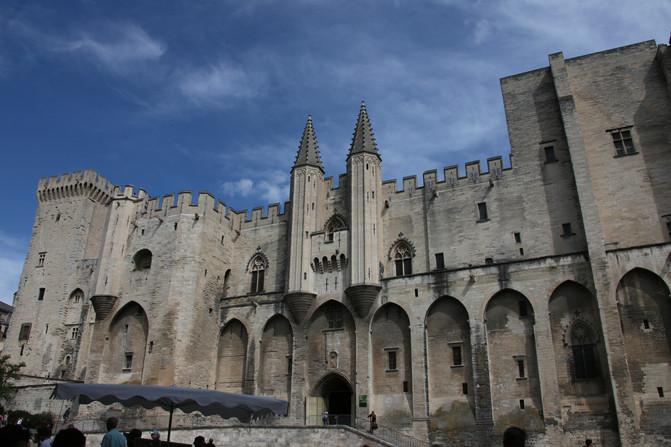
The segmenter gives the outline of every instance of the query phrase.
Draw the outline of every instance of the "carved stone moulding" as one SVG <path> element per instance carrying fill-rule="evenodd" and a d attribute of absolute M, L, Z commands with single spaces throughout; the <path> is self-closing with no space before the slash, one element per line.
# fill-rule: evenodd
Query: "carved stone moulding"
<path fill-rule="evenodd" d="M 364 318 L 367 316 L 381 289 L 381 286 L 373 284 L 361 284 L 357 285 L 354 285 L 346 289 L 345 293 L 352 303 L 355 311 L 360 318 Z"/>
<path fill-rule="evenodd" d="M 110 295 L 96 295 L 89 298 L 92 304 L 95 311 L 96 317 L 96 321 L 102 321 L 106 319 L 109 315 L 118 297 Z"/>
<path fill-rule="evenodd" d="M 284 299 L 293 316 L 298 323 L 302 323 L 309 310 L 316 298 L 316 294 L 307 292 L 292 292 L 285 295 Z"/>

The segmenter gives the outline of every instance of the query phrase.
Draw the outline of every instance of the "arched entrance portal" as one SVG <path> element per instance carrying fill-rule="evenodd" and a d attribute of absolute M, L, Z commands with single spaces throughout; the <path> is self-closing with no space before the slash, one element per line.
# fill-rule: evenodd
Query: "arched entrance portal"
<path fill-rule="evenodd" d="M 328 411 L 329 417 L 328 423 L 331 425 L 352 425 L 352 418 L 353 394 L 352 389 L 349 383 L 345 378 L 338 374 L 329 374 L 321 380 L 319 385 L 315 389 L 315 395 L 320 397 L 323 406 L 323 410 Z"/>

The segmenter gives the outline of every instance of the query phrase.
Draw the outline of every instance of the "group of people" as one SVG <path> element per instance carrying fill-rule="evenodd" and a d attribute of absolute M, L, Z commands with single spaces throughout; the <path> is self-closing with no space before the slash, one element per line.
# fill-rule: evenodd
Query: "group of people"
<path fill-rule="evenodd" d="M 107 432 L 102 440 L 101 447 L 132 447 L 141 446 L 137 440 L 142 439 L 142 432 L 138 429 L 134 429 L 124 435 L 117 427 L 118 423 L 118 418 L 111 417 L 107 419 Z M 204 436 L 197 436 L 193 442 L 193 447 L 216 447 L 212 438 L 206 444 Z M 151 433 L 151 447 L 161 447 L 160 432 L 154 428 Z"/>

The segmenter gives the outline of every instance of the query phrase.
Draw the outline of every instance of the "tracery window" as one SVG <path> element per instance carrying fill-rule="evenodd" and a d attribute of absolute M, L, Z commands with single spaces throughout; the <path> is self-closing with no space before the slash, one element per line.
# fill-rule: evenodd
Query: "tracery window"
<path fill-rule="evenodd" d="M 395 264 L 396 276 L 406 276 L 412 274 L 412 248 L 405 242 L 403 241 L 398 243 L 394 251 L 394 258 Z"/>
<path fill-rule="evenodd" d="M 334 242 L 334 233 L 341 230 L 346 228 L 345 223 L 341 216 L 337 215 L 333 215 L 328 221 L 325 227 L 325 237 L 327 242 Z"/>
<path fill-rule="evenodd" d="M 75 289 L 70 295 L 70 299 L 74 304 L 78 303 L 83 299 L 84 295 L 83 291 L 80 289 Z"/>
<path fill-rule="evenodd" d="M 264 291 L 264 280 L 266 267 L 266 263 L 264 257 L 260 255 L 256 255 L 250 263 L 251 281 L 251 287 L 250 289 L 251 293 L 259 293 Z"/>
<path fill-rule="evenodd" d="M 594 332 L 589 325 L 581 321 L 577 321 L 571 326 L 570 336 L 570 340 L 573 359 L 573 367 L 574 379 L 580 380 L 596 378 L 599 374 L 597 356 L 595 347 L 596 343 Z"/>

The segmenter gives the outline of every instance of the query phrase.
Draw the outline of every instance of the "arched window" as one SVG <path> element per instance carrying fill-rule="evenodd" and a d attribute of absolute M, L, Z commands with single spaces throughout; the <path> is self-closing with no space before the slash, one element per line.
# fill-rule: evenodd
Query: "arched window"
<path fill-rule="evenodd" d="M 394 260 L 395 264 L 396 276 L 406 276 L 412 274 L 412 249 L 406 242 L 402 241 L 396 245 L 394 252 Z"/>
<path fill-rule="evenodd" d="M 76 304 L 77 304 L 83 299 L 84 295 L 83 291 L 77 287 L 70 295 L 69 299 L 71 303 Z"/>
<path fill-rule="evenodd" d="M 223 287 L 222 293 L 223 291 L 223 295 L 225 298 L 228 294 L 228 290 L 230 287 L 230 283 L 231 269 L 229 269 L 225 271 Z"/>
<path fill-rule="evenodd" d="M 257 254 L 250 262 L 249 266 L 249 270 L 251 273 L 251 284 L 250 293 L 260 293 L 264 291 L 264 280 L 265 272 L 267 265 L 265 257 L 261 254 Z"/>
<path fill-rule="evenodd" d="M 333 215 L 327 222 L 325 229 L 325 234 L 326 242 L 334 242 L 334 233 L 341 230 L 346 228 L 345 222 L 343 218 L 339 215 Z"/>
<path fill-rule="evenodd" d="M 134 255 L 133 259 L 135 270 L 145 270 L 151 268 L 152 258 L 152 254 L 150 250 L 146 249 L 141 249 Z"/>
<path fill-rule="evenodd" d="M 570 340 L 573 358 L 573 365 L 574 379 L 581 380 L 596 378 L 599 374 L 597 356 L 595 347 L 596 341 L 593 329 L 585 322 L 579 320 L 573 323 L 570 332 Z"/>

